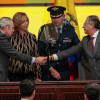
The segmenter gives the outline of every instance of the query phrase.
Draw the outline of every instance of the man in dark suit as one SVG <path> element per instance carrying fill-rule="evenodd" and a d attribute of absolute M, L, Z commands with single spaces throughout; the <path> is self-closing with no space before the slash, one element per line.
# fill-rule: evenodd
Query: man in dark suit
<path fill-rule="evenodd" d="M 55 53 L 60 52 L 63 50 L 67 49 L 73 46 L 74 45 L 78 44 L 79 42 L 78 36 L 76 34 L 74 30 L 74 27 L 69 23 L 64 23 L 65 17 L 64 10 L 65 12 L 66 8 L 61 6 L 54 6 L 50 7 L 46 10 L 50 12 L 50 15 L 52 23 L 46 24 L 41 27 L 40 30 L 38 38 L 38 42 L 39 52 L 41 56 L 45 56 L 49 55 L 47 53 L 49 52 L 51 54 Z M 48 64 L 42 67 L 42 80 L 47 81 L 53 80 L 51 81 L 60 80 L 70 80 L 70 70 L 68 58 L 65 58 L 60 61 L 52 62 L 49 63 L 49 67 Z M 56 42 L 54 43 L 48 44 L 44 43 L 46 42 L 44 41 L 49 39 L 53 39 L 52 43 L 53 42 Z"/>
<path fill-rule="evenodd" d="M 85 33 L 88 34 L 88 35 L 84 37 L 82 41 L 76 46 L 73 46 L 73 47 L 69 49 L 53 55 L 51 58 L 55 60 L 59 60 L 64 59 L 69 56 L 71 56 L 78 53 L 82 53 L 85 57 L 87 60 L 88 61 L 91 75 L 91 79 L 94 80 L 100 80 L 100 22 L 98 17 L 94 15 L 88 17 L 87 18 L 83 26 Z"/>
<path fill-rule="evenodd" d="M 84 92 L 84 100 L 100 100 L 99 97 L 100 99 L 100 85 L 97 83 L 89 83 L 85 85 Z"/>
<path fill-rule="evenodd" d="M 14 27 L 13 22 L 10 18 L 6 17 L 4 17 L 0 19 L 0 81 L 7 81 L 8 72 L 9 58 L 9 57 L 17 59 L 26 63 L 31 64 L 35 62 L 35 63 L 44 64 L 45 64 L 46 60 L 47 62 L 47 57 L 38 57 L 34 58 L 36 57 L 31 57 L 22 53 L 17 51 L 12 47 L 11 46 L 9 38 L 13 33 L 14 31 Z"/>
<path fill-rule="evenodd" d="M 22 81 L 21 80 L 19 87 L 21 95 L 21 100 L 34 100 L 36 92 L 35 87 L 35 82 L 32 80 L 26 79 Z"/>

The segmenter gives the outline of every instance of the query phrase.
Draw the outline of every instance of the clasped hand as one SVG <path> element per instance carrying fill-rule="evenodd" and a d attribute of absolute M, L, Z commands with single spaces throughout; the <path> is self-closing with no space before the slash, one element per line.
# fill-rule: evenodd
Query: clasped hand
<path fill-rule="evenodd" d="M 47 61 L 47 57 L 36 57 L 35 59 L 35 63 L 39 63 L 41 65 L 45 65 L 45 64 Z"/>

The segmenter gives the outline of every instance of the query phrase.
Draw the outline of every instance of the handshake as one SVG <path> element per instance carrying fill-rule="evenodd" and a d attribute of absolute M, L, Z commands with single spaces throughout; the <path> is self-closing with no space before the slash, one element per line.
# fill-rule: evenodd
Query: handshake
<path fill-rule="evenodd" d="M 46 61 L 47 63 L 48 57 L 36 57 L 35 59 L 35 63 L 39 63 L 41 65 L 45 65 Z M 49 56 L 49 61 L 52 60 L 52 56 Z"/>

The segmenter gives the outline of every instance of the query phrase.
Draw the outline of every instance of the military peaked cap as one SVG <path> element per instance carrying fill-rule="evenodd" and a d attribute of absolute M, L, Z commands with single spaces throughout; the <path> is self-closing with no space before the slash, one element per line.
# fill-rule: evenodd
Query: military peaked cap
<path fill-rule="evenodd" d="M 65 13 L 63 12 L 67 9 L 65 7 L 59 6 L 54 6 L 50 7 L 46 10 L 50 12 L 51 17 L 56 18 L 60 17 Z"/>

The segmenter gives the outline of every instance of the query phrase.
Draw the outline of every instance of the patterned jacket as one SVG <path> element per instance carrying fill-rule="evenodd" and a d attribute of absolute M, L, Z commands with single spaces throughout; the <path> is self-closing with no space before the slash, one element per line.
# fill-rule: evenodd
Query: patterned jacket
<path fill-rule="evenodd" d="M 18 32 L 18 36 L 14 37 L 16 36 L 12 36 L 10 39 L 12 46 L 19 51 L 26 54 L 31 56 L 36 57 L 39 55 L 37 46 L 36 39 L 35 35 L 34 35 L 30 33 L 24 34 L 22 39 L 22 37 Z M 40 65 L 35 63 L 30 65 L 28 65 L 28 64 L 24 62 L 24 63 L 17 60 L 13 59 L 10 58 L 9 71 L 9 72 L 14 73 L 22 73 L 23 70 L 25 74 L 32 72 L 33 72 L 35 77 L 33 78 L 41 78 L 41 70 Z"/>

